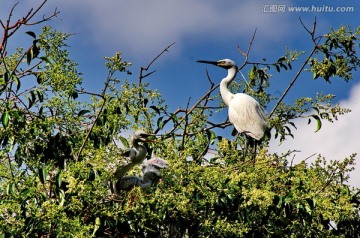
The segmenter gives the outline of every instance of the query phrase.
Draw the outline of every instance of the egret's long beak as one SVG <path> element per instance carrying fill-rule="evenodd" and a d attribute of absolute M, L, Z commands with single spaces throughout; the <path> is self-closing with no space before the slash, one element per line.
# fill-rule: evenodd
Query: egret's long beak
<path fill-rule="evenodd" d="M 199 60 L 195 62 L 201 63 L 210 64 L 214 65 L 219 66 L 218 62 L 216 61 L 209 61 L 203 60 Z"/>
<path fill-rule="evenodd" d="M 142 138 L 140 138 L 141 143 L 142 142 L 157 142 L 156 140 L 148 138 L 151 137 L 155 137 L 160 135 L 144 133 L 142 135 Z"/>
<path fill-rule="evenodd" d="M 144 142 L 155 142 L 153 140 L 148 137 L 152 136 L 147 134 L 142 134 L 142 136 L 139 140 L 139 141 Z"/>

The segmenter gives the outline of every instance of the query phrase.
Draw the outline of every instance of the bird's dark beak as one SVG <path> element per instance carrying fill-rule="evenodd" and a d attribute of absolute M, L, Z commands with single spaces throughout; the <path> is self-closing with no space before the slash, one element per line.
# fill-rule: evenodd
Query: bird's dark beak
<path fill-rule="evenodd" d="M 216 61 L 209 61 L 203 60 L 199 60 L 195 62 L 201 63 L 210 64 L 218 66 L 218 62 Z"/>

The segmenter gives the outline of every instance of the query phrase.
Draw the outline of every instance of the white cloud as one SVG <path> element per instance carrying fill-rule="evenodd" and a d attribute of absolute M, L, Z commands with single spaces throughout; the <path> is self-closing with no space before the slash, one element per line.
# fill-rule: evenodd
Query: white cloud
<path fill-rule="evenodd" d="M 290 27 L 286 15 L 261 13 L 262 3 L 255 1 L 238 2 L 234 1 L 226 2 L 217 1 L 169 0 L 161 0 L 149 1 L 145 0 L 129 1 L 108 0 L 104 1 L 96 0 L 81 0 L 77 1 L 63 0 L 63 1 L 50 4 L 58 5 L 61 12 L 60 18 L 63 18 L 62 25 L 67 25 L 68 29 L 85 35 L 99 47 L 122 50 L 124 49 L 135 57 L 145 57 L 152 56 L 172 42 L 177 42 L 176 49 L 180 52 L 185 38 L 210 38 L 229 43 L 229 39 L 250 38 L 255 28 L 269 41 L 282 38 L 288 31 Z"/>
<path fill-rule="evenodd" d="M 293 131 L 295 139 L 289 138 L 279 146 L 279 142 L 273 139 L 270 144 L 270 152 L 285 152 L 288 150 L 297 150 L 302 151 L 295 157 L 300 161 L 310 156 L 315 153 L 320 154 L 328 160 L 340 160 L 350 156 L 353 152 L 358 154 L 356 161 L 358 160 L 360 153 L 359 139 L 360 131 L 360 104 L 360 84 L 358 84 L 352 88 L 349 98 L 339 102 L 342 107 L 351 109 L 352 111 L 344 116 L 340 116 L 338 121 L 333 122 L 335 123 L 324 122 L 320 131 L 314 132 L 315 127 L 314 123 L 307 125 L 307 120 L 298 120 L 296 123 L 298 129 Z M 360 178 L 358 175 L 360 171 L 360 163 L 357 163 L 354 170 L 351 174 L 349 182 L 353 186 L 360 187 Z"/>

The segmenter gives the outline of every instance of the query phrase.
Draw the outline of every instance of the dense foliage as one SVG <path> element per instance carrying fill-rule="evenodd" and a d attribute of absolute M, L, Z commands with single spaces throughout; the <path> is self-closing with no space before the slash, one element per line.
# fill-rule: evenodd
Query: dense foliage
<path fill-rule="evenodd" d="M 245 60 L 240 69 L 248 71 L 248 83 L 233 83 L 234 91 L 243 88 L 249 94 L 257 98 L 264 107 L 275 101 L 275 108 L 271 111 L 269 130 L 256 155 L 247 149 L 245 138 L 241 136 L 225 138 L 216 134 L 217 129 L 230 126 L 229 121 L 215 122 L 212 114 L 225 109 L 216 90 L 218 85 L 209 78 L 209 89 L 192 105 L 170 112 L 158 91 L 152 88 L 147 79 L 149 67 L 142 68 L 138 81 L 122 79 L 131 73 L 128 68 L 131 64 L 123 60 L 120 53 L 105 58 L 105 65 L 108 70 L 102 91 L 90 92 L 81 86 L 83 76 L 77 70 L 77 63 L 70 58 L 66 46 L 69 35 L 44 26 L 39 34 L 29 31 L 22 36 L 29 41 L 29 45 L 11 52 L 9 46 L 18 29 L 44 22 L 59 13 L 55 12 L 47 18 L 28 24 L 35 15 L 29 14 L 20 21 L 13 22 L 10 13 L 8 19 L 1 19 L 3 34 L 0 53 L 0 237 L 246 237 L 360 237 L 359 190 L 347 186 L 348 172 L 352 170 L 355 156 L 330 162 L 320 156 L 311 164 L 306 163 L 292 164 L 292 151 L 281 155 L 267 153 L 267 144 L 271 135 L 286 140 L 296 126 L 293 120 L 300 117 L 315 123 L 319 131 L 323 120 L 335 121 L 340 115 L 349 111 L 331 102 L 335 95 L 322 95 L 300 98 L 292 105 L 284 104 L 282 99 L 266 93 L 272 82 L 271 73 L 295 72 L 289 90 L 302 73 L 319 80 L 351 80 L 353 71 L 359 67 L 358 49 L 360 28 L 354 31 L 344 26 L 330 31 L 327 35 L 317 36 L 315 22 L 312 29 L 305 28 L 314 47 L 308 51 L 287 51 L 275 61 L 250 62 L 251 46 L 243 54 Z M 158 156 L 167 160 L 171 166 L 162 171 L 162 178 L 155 187 L 145 190 L 137 187 L 113 195 L 106 183 L 118 167 L 127 163 L 118 144 L 128 145 L 124 135 L 139 128 L 162 136 L 149 146 Z M 307 54 L 304 62 L 299 60 Z"/>

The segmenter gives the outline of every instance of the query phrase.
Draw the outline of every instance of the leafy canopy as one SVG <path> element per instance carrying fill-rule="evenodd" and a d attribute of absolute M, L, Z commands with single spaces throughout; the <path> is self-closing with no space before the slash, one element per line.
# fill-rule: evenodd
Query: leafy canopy
<path fill-rule="evenodd" d="M 44 25 L 39 35 L 29 30 L 23 36 L 30 44 L 12 52 L 8 51 L 8 46 L 19 28 L 27 27 L 37 12 L 30 12 L 22 21 L 12 22 L 11 14 L 16 4 L 6 20 L 1 19 L 3 34 L 0 51 L 0 237 L 185 237 L 328 237 L 356 237 L 360 235 L 359 202 L 359 191 L 346 184 L 349 172 L 353 169 L 355 154 L 338 161 L 328 161 L 320 155 L 312 165 L 305 162 L 292 164 L 294 150 L 281 155 L 268 153 L 267 146 L 271 135 L 285 141 L 296 127 L 294 119 L 301 118 L 316 123 L 316 131 L 320 130 L 323 120 L 334 121 L 341 115 L 350 111 L 332 102 L 335 95 L 328 94 L 299 98 L 291 105 L 282 101 L 300 75 L 327 82 L 334 80 L 351 81 L 353 71 L 359 67 L 358 49 L 360 28 L 353 30 L 345 26 L 332 30 L 326 35 L 316 36 L 316 21 L 311 30 L 304 26 L 313 45 L 311 50 L 297 51 L 287 49 L 279 59 L 256 62 L 250 61 L 252 40 L 246 51 L 240 51 L 245 60 L 239 69 L 248 71 L 248 83 L 234 82 L 233 90 L 243 90 L 257 99 L 264 106 L 275 104 L 270 113 L 270 123 L 267 135 L 255 154 L 247 149 L 245 138 L 241 136 L 225 138 L 217 134 L 220 128 L 231 126 L 227 119 L 220 123 L 213 118 L 214 113 L 225 109 L 217 91 L 218 86 L 208 76 L 209 88 L 195 103 L 171 112 L 159 92 L 151 87 L 149 76 L 150 69 L 159 57 L 169 49 L 171 45 L 161 53 L 146 67 L 141 68 L 138 81 L 124 79 L 131 74 L 130 63 L 123 60 L 121 53 L 105 58 L 105 66 L 108 70 L 103 87 L 99 92 L 91 92 L 82 87 L 82 75 L 77 69 L 77 63 L 70 58 L 67 46 L 68 35 Z M 113 195 L 106 183 L 117 168 L 127 164 L 118 145 L 129 146 L 124 134 L 139 128 L 161 136 L 156 142 L 148 146 L 156 155 L 169 161 L 170 167 L 162 172 L 162 178 L 157 185 L 147 190 L 136 188 Z M 287 89 L 279 99 L 267 92 L 273 81 L 271 74 L 285 72 L 293 73 L 293 78 Z M 39 24 L 59 14 L 55 9 L 54 13 L 31 25 Z M 137 174 L 140 170 L 136 168 L 129 174 Z"/>

